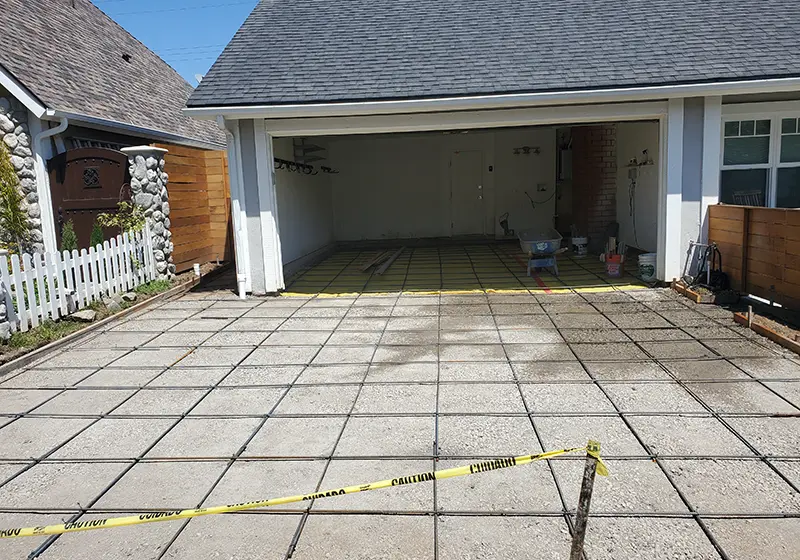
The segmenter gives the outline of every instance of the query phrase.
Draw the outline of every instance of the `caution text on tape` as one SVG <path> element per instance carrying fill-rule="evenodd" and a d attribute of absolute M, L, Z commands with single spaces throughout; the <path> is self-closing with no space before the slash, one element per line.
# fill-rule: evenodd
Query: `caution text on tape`
<path fill-rule="evenodd" d="M 597 473 L 606 477 L 609 472 L 599 456 L 600 444 L 590 440 L 586 447 L 562 449 L 536 454 L 496 459 L 438 471 L 433 471 L 383 480 L 376 482 L 299 495 L 211 507 L 147 513 L 129 516 L 81 521 L 79 520 L 62 524 L 22 528 L 0 529 L 0 538 L 9 538 L 51 535 L 135 525 L 235 512 L 344 495 L 405 485 L 465 476 L 518 466 L 567 454 L 585 451 L 589 455 L 597 460 Z"/>

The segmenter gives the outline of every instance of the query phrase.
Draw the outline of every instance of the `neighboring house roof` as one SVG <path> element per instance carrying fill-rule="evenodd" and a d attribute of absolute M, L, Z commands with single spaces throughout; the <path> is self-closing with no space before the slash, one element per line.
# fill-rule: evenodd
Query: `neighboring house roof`
<path fill-rule="evenodd" d="M 137 127 L 150 131 L 161 132 L 191 140 L 224 146 L 226 139 L 215 123 L 198 121 L 183 115 L 182 110 L 193 88 L 176 71 L 87 0 L 2 0 L 0 11 L 0 65 L 49 109 Z M 129 62 L 123 59 L 123 55 L 129 55 Z"/>
<path fill-rule="evenodd" d="M 800 72 L 800 3 L 795 0 L 455 0 L 444 2 L 436 0 L 261 0 L 190 98 L 189 106 L 259 105 L 425 98 L 681 84 L 798 76 Z"/>

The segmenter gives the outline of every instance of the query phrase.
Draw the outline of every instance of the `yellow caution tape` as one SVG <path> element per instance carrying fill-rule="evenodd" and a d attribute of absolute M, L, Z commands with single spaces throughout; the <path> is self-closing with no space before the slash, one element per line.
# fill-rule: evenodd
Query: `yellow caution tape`
<path fill-rule="evenodd" d="M 55 535 L 74 532 L 118 527 L 228 513 L 300 502 L 387 488 L 475 474 L 522 465 L 571 453 L 585 451 L 597 460 L 597 473 L 603 476 L 608 476 L 608 470 L 599 455 L 600 443 L 590 440 L 587 447 L 565 449 L 529 455 L 489 460 L 464 466 L 389 479 L 371 483 L 300 495 L 212 507 L 148 513 L 129 516 L 81 521 L 80 520 L 56 525 L 22 528 L 0 529 L 0 538 L 11 538 L 35 536 Z"/>

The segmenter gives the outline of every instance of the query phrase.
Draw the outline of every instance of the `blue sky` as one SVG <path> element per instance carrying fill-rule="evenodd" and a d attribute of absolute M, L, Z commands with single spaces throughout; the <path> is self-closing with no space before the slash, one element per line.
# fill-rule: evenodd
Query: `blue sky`
<path fill-rule="evenodd" d="M 158 2 L 147 0 L 91 0 L 103 11 L 173 67 L 193 86 L 197 85 L 195 74 L 204 75 L 255 6 L 259 0 L 162 0 Z"/>

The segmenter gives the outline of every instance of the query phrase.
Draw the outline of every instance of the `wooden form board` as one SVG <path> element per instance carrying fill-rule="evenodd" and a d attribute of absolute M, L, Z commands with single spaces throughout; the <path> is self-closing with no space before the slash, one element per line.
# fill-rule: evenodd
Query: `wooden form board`
<path fill-rule="evenodd" d="M 167 149 L 165 170 L 169 176 L 168 188 L 171 213 L 170 217 L 174 248 L 173 259 L 178 272 L 190 269 L 195 262 L 228 261 L 232 259 L 232 230 L 230 224 L 230 194 L 227 155 L 224 150 L 214 151 L 167 144 L 156 144 L 157 147 Z"/>
<path fill-rule="evenodd" d="M 729 276 L 734 289 L 771 300 L 793 309 L 800 309 L 800 210 L 721 205 L 709 207 L 709 241 L 717 243 L 723 260 L 723 269 Z"/>

